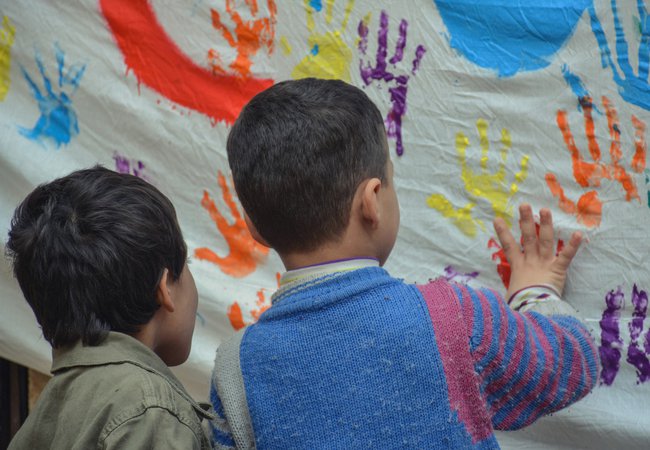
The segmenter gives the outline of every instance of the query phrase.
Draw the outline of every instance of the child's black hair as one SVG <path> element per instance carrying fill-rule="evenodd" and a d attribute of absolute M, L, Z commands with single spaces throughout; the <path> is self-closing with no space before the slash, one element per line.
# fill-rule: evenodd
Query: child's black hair
<path fill-rule="evenodd" d="M 281 82 L 258 94 L 246 105 L 230 132 L 227 143 L 228 158 L 238 196 L 246 212 L 262 237 L 279 252 L 309 251 L 341 235 L 348 223 L 352 200 L 359 184 L 365 179 L 375 177 L 385 180 L 388 154 L 384 126 L 380 112 L 363 91 L 342 81 L 309 78 L 298 80 Z"/>
<path fill-rule="evenodd" d="M 186 261 L 187 251 L 172 203 L 154 186 L 132 175 L 120 174 L 101 167 L 77 171 L 34 189 L 17 208 L 13 216 L 6 252 L 12 261 L 14 274 L 42 329 L 44 337 L 55 348 L 67 346 L 81 339 L 85 345 L 99 345 L 110 331 L 133 333 L 150 320 L 157 309 L 156 288 L 166 267 L 173 281 L 178 279 Z"/>

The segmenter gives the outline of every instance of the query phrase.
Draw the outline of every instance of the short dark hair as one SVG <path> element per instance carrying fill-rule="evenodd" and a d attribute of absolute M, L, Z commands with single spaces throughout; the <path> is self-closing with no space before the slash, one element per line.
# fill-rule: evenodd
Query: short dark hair
<path fill-rule="evenodd" d="M 357 188 L 364 179 L 376 177 L 385 180 L 388 153 L 384 125 L 379 110 L 363 91 L 342 81 L 308 78 L 281 82 L 258 94 L 244 107 L 229 134 L 227 142 L 228 158 L 236 191 L 246 212 L 262 237 L 279 252 L 309 251 L 341 235 L 348 223 L 351 203 Z"/>
<path fill-rule="evenodd" d="M 178 279 L 186 261 L 187 251 L 172 203 L 154 186 L 132 175 L 121 174 L 98 166 L 78 171 L 35 188 L 16 209 L 11 224 L 6 254 L 11 258 L 15 276 L 42 329 L 44 337 L 55 348 L 67 346 L 81 339 L 84 345 L 99 345 L 110 331 L 133 333 L 151 319 L 157 309 L 156 288 L 166 267 L 174 280 Z"/>

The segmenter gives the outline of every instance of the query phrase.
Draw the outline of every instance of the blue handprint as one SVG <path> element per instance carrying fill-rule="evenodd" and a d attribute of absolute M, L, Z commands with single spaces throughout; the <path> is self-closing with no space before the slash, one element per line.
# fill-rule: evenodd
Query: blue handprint
<path fill-rule="evenodd" d="M 58 68 L 58 80 L 59 94 L 55 93 L 52 83 L 48 77 L 40 54 L 36 53 L 35 60 L 42 78 L 45 95 L 24 67 L 21 68 L 22 73 L 30 88 L 32 95 L 37 102 L 41 115 L 32 129 L 19 127 L 19 132 L 29 139 L 43 144 L 48 140 L 53 141 L 57 148 L 62 144 L 68 144 L 73 136 L 78 135 L 79 131 L 77 117 L 72 105 L 71 96 L 77 89 L 86 69 L 86 65 L 74 64 L 64 71 L 65 61 L 65 53 L 56 45 L 55 51 Z M 71 87 L 67 93 L 63 90 L 67 87 Z"/>
<path fill-rule="evenodd" d="M 450 46 L 478 66 L 497 71 L 500 77 L 510 77 L 521 71 L 531 71 L 540 69 L 549 65 L 550 59 L 564 44 L 573 32 L 581 16 L 592 0 L 557 0 L 541 2 L 537 0 L 476 0 L 472 1 L 442 0 L 434 0 L 440 14 L 450 35 Z"/>
<path fill-rule="evenodd" d="M 619 87 L 619 93 L 624 100 L 650 111 L 650 86 L 648 81 L 650 53 L 650 20 L 643 0 L 637 0 L 637 11 L 639 15 L 638 27 L 640 34 L 640 40 L 638 48 L 638 68 L 636 76 L 630 62 L 628 51 L 628 45 L 618 13 L 617 0 L 611 0 L 611 7 L 613 15 L 615 31 L 616 64 L 612 56 L 605 32 L 598 17 L 594 5 L 590 6 L 589 11 L 592 29 L 600 49 L 602 68 L 611 67 L 613 79 Z"/>

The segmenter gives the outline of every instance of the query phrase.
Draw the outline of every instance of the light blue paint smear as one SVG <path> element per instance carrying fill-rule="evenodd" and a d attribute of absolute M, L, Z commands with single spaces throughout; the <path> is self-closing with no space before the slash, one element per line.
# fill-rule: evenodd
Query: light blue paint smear
<path fill-rule="evenodd" d="M 602 114 L 600 110 L 593 103 L 591 95 L 582 82 L 580 78 L 569 70 L 567 65 L 563 65 L 562 69 L 562 73 L 565 80 L 570 87 L 577 98 L 577 109 L 582 112 L 582 107 L 586 105 L 592 107 L 597 113 Z"/>
<path fill-rule="evenodd" d="M 41 76 L 45 94 L 39 87 L 24 67 L 20 68 L 29 87 L 32 95 L 38 104 L 40 116 L 32 129 L 18 127 L 20 133 L 28 139 L 44 144 L 51 140 L 58 148 L 63 144 L 67 145 L 73 137 L 79 134 L 77 117 L 72 104 L 71 97 L 77 89 L 87 66 L 76 64 L 64 71 L 65 63 L 65 54 L 59 47 L 55 46 L 58 69 L 58 93 L 56 93 L 51 81 L 47 74 L 41 56 L 36 52 L 35 60 Z"/>
<path fill-rule="evenodd" d="M 581 98 L 590 97 L 589 93 L 578 76 L 577 76 L 570 71 L 565 64 L 562 68 L 562 73 L 566 82 L 571 88 L 574 93 L 579 99 Z"/>
<path fill-rule="evenodd" d="M 613 14 L 615 33 L 616 63 L 613 58 L 604 30 L 593 5 L 589 9 L 592 31 L 598 43 L 601 56 L 601 63 L 603 68 L 611 67 L 614 82 L 618 85 L 618 92 L 624 100 L 645 109 L 650 111 L 650 87 L 648 81 L 650 54 L 650 21 L 648 17 L 648 13 L 643 0 L 637 0 L 638 24 L 640 35 L 638 49 L 638 67 L 635 74 L 629 59 L 628 44 L 618 13 L 617 0 L 611 0 L 611 7 Z"/>
<path fill-rule="evenodd" d="M 309 5 L 315 10 L 319 12 L 322 10 L 322 1 L 320 0 L 310 0 Z"/>
<path fill-rule="evenodd" d="M 572 34 L 578 21 L 586 8 L 591 4 L 591 0 L 452 0 L 434 0 L 450 36 L 450 45 L 467 59 L 483 68 L 495 70 L 500 77 L 510 77 L 521 71 L 534 71 L 548 66 L 551 58 L 564 44 Z"/>
<path fill-rule="evenodd" d="M 315 44 L 312 48 L 310 52 L 313 56 L 314 56 L 318 55 L 319 51 L 319 47 L 318 44 Z"/>

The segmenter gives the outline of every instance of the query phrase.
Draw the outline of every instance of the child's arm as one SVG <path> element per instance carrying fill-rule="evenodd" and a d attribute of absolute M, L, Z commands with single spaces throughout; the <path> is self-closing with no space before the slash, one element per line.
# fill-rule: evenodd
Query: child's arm
<path fill-rule="evenodd" d="M 107 450 L 136 449 L 178 448 L 198 450 L 206 447 L 201 444 L 205 437 L 197 435 L 196 431 L 186 422 L 187 418 L 174 414 L 164 408 L 156 406 L 148 408 L 133 417 L 129 414 L 116 417 L 121 420 L 129 417 L 117 426 L 112 422 L 107 423 L 106 428 L 109 432 L 100 436 L 100 448 Z M 133 412 L 134 409 L 126 413 Z"/>
<path fill-rule="evenodd" d="M 214 409 L 215 420 L 209 422 L 210 434 L 213 449 L 225 450 L 236 449 L 236 444 L 230 426 L 226 418 L 222 403 L 215 385 L 213 381 L 210 388 L 210 401 Z"/>
<path fill-rule="evenodd" d="M 209 423 L 210 428 L 212 445 L 214 449 L 227 450 L 239 448 L 255 448 L 255 440 L 251 420 L 247 404 L 239 360 L 240 344 L 246 329 L 242 329 L 228 340 L 220 345 L 217 351 L 210 389 L 210 398 L 216 418 Z"/>
<path fill-rule="evenodd" d="M 514 430 L 530 424 L 540 417 L 563 408 L 585 396 L 596 384 L 598 377 L 598 355 L 596 346 L 588 330 L 577 318 L 566 315 L 556 315 L 548 317 L 536 312 L 520 313 L 511 309 L 499 294 L 487 289 L 475 290 L 465 285 L 452 285 L 461 303 L 464 318 L 470 329 L 470 351 L 481 386 L 481 391 L 488 407 L 494 428 L 502 430 Z"/>
<path fill-rule="evenodd" d="M 508 294 L 509 306 L 497 292 L 485 289 L 475 290 L 462 285 L 453 286 L 463 308 L 463 314 L 470 326 L 470 346 L 475 368 L 480 377 L 482 390 L 490 411 L 494 428 L 503 430 L 516 429 L 531 423 L 541 416 L 563 408 L 583 397 L 595 386 L 598 376 L 598 354 L 594 341 L 586 327 L 574 316 L 576 311 L 560 298 L 566 278 L 566 271 L 580 244 L 581 236 L 576 232 L 560 254 L 556 257 L 551 212 L 544 209 L 540 211 L 540 232 L 537 238 L 531 207 L 523 204 L 520 208 L 520 227 L 522 231 L 522 248 L 515 240 L 503 221 L 499 218 L 495 222 L 495 228 L 512 269 L 511 282 Z M 548 318 L 538 312 L 552 313 Z"/>

